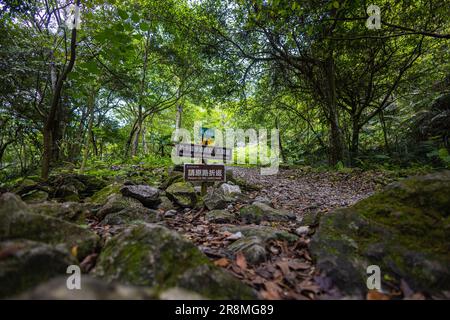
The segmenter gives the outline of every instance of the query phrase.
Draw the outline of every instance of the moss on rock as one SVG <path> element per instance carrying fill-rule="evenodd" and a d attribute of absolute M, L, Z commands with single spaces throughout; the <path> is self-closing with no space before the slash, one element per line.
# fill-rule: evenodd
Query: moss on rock
<path fill-rule="evenodd" d="M 188 182 L 176 182 L 168 187 L 166 190 L 167 197 L 178 205 L 182 207 L 194 207 L 197 201 L 197 196 L 194 188 L 192 184 Z"/>
<path fill-rule="evenodd" d="M 450 234 L 446 224 L 450 211 L 450 172 L 444 172 L 410 178 L 391 184 L 383 191 L 359 202 L 350 208 L 340 209 L 321 218 L 319 228 L 311 243 L 311 249 L 319 268 L 329 274 L 342 291 L 353 294 L 361 294 L 365 292 L 366 267 L 371 264 L 379 265 L 383 273 L 399 281 L 404 279 L 413 290 L 426 292 L 430 294 L 450 289 Z"/>
<path fill-rule="evenodd" d="M 194 277 L 197 273 L 191 271 L 201 266 L 207 266 L 221 275 L 222 271 L 211 265 L 210 260 L 192 244 L 178 234 L 162 226 L 154 224 L 140 223 L 126 229 L 108 241 L 100 255 L 94 273 L 110 281 L 117 280 L 129 284 L 149 286 L 159 291 L 175 286 L 179 286 L 199 293 L 209 298 L 219 297 L 223 298 L 231 294 L 237 295 L 238 288 L 233 286 L 230 290 L 229 284 L 224 282 L 210 290 L 209 284 L 201 281 L 190 287 L 191 284 L 181 281 L 188 270 Z"/>
<path fill-rule="evenodd" d="M 21 239 L 17 240 L 0 242 L 0 298 L 11 297 L 53 277 L 66 274 L 67 266 L 78 263 L 68 252 L 43 243 Z"/>
<path fill-rule="evenodd" d="M 39 214 L 32 213 L 30 209 L 15 195 L 7 192 L 0 197 L 0 241 L 20 238 L 42 242 L 50 244 L 63 244 L 69 251 L 73 246 L 78 246 L 78 258 L 81 259 L 94 251 L 99 240 L 98 236 L 93 232 L 72 223 L 56 218 Z"/>
<path fill-rule="evenodd" d="M 295 219 L 295 214 L 282 210 L 278 210 L 271 207 L 264 203 L 254 202 L 253 204 L 245 206 L 240 209 L 240 217 L 244 222 L 249 223 L 254 223 L 258 224 L 262 221 L 287 221 Z"/>
<path fill-rule="evenodd" d="M 118 183 L 114 183 L 109 185 L 94 193 L 90 199 L 90 203 L 91 202 L 95 204 L 99 204 L 104 205 L 107 201 L 109 196 L 113 194 L 120 194 L 120 190 L 122 186 L 122 185 Z"/>

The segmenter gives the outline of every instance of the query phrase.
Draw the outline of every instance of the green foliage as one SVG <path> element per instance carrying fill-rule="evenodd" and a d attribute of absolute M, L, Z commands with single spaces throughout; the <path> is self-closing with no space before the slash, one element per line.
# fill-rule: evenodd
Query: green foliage
<path fill-rule="evenodd" d="M 178 108 L 182 106 L 181 125 L 192 133 L 195 121 L 202 121 L 206 127 L 225 128 L 279 128 L 283 165 L 310 165 L 344 172 L 349 167 L 396 169 L 415 166 L 449 167 L 448 143 L 449 95 L 448 7 L 444 2 L 431 4 L 427 1 L 378 1 L 386 24 L 381 30 L 369 30 L 365 27 L 366 3 L 359 1 L 259 1 L 252 0 L 218 1 L 132 0 L 108 2 L 97 0 L 82 3 L 82 23 L 78 35 L 75 66 L 64 83 L 54 131 L 52 166 L 55 170 L 77 170 L 85 157 L 87 170 L 106 170 L 113 165 L 169 165 L 172 135 Z M 71 31 L 64 25 L 65 3 L 59 0 L 53 2 L 35 1 L 21 4 L 16 1 L 4 1 L 0 15 L 0 125 L 0 179 L 4 181 L 22 175 L 38 173 L 42 158 L 43 130 L 50 108 L 54 75 L 60 75 L 70 56 Z M 343 158 L 327 166 L 333 149 L 332 114 L 333 108 L 342 139 Z M 405 32 L 402 27 L 413 27 L 417 32 Z M 329 102 L 332 95 L 337 98 L 334 106 Z M 334 79 L 335 87 L 333 92 L 329 79 Z"/>

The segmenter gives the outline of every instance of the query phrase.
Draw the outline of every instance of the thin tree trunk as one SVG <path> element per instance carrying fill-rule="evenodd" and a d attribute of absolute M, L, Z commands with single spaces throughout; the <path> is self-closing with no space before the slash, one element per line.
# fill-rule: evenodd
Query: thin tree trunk
<path fill-rule="evenodd" d="M 146 84 L 146 76 L 148 64 L 148 59 L 150 40 L 150 31 L 148 31 L 147 36 L 144 47 L 144 58 L 142 72 L 141 86 L 140 90 L 139 101 L 138 100 L 139 105 L 138 116 L 136 124 L 137 126 L 132 140 L 131 151 L 131 156 L 135 156 L 138 154 L 140 135 L 141 137 L 143 122 L 143 107 L 144 101 L 143 101 Z"/>
<path fill-rule="evenodd" d="M 179 104 L 178 106 L 177 104 L 176 120 L 175 127 L 176 129 L 180 129 L 182 124 L 182 116 L 183 108 L 181 104 Z"/>
<path fill-rule="evenodd" d="M 389 155 L 391 155 L 390 146 L 388 140 L 388 136 L 386 124 L 383 111 L 381 111 L 379 115 L 380 120 L 382 127 L 384 141 L 384 145 L 386 153 Z"/>
<path fill-rule="evenodd" d="M 350 157 L 351 165 L 353 166 L 357 163 L 354 161 L 358 158 L 359 154 L 359 137 L 360 131 L 359 122 L 357 118 L 353 118 L 352 129 L 351 141 L 350 150 Z"/>
<path fill-rule="evenodd" d="M 344 151 L 342 135 L 339 124 L 339 117 L 337 107 L 336 96 L 335 73 L 334 60 L 331 54 L 327 61 L 327 73 L 326 71 L 328 82 L 328 107 L 330 131 L 330 136 L 329 140 L 330 144 L 329 149 L 329 165 L 336 165 L 338 162 L 343 161 L 343 151 Z"/>
<path fill-rule="evenodd" d="M 76 49 L 77 29 L 73 28 L 72 30 L 70 52 L 70 59 L 68 64 L 58 79 L 53 94 L 49 112 L 43 128 L 43 147 L 44 147 L 42 163 L 41 177 L 43 180 L 47 180 L 49 175 L 50 165 L 52 157 L 53 134 L 55 117 L 58 110 L 59 102 L 63 85 L 68 75 L 71 71 L 75 63 L 76 53 Z M 77 0 L 76 5 L 79 6 L 80 4 L 80 0 Z"/>
<path fill-rule="evenodd" d="M 81 175 L 84 172 L 87 161 L 89 154 L 92 130 L 94 118 L 94 117 L 95 96 L 96 92 L 94 88 L 88 98 L 89 117 L 88 128 L 85 136 L 86 136 L 84 145 L 85 145 L 82 162 L 80 170 Z"/>

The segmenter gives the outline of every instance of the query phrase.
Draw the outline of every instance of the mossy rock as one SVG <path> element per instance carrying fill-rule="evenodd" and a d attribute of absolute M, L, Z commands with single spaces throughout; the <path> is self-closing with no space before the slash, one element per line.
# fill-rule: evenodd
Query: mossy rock
<path fill-rule="evenodd" d="M 204 264 L 188 270 L 182 274 L 177 283 L 179 287 L 187 289 L 191 291 L 196 292 L 207 298 L 221 300 L 252 300 L 256 299 L 256 295 L 252 289 L 226 272 L 212 265 Z"/>
<path fill-rule="evenodd" d="M 175 209 L 175 207 L 171 200 L 167 197 L 165 196 L 161 196 L 160 199 L 161 199 L 161 203 L 158 205 L 158 209 L 161 210 L 166 211 Z"/>
<path fill-rule="evenodd" d="M 24 194 L 34 189 L 36 189 L 39 184 L 39 181 L 37 180 L 32 179 L 28 178 L 25 178 L 21 179 L 15 183 L 12 189 L 13 192 L 19 194 Z"/>
<path fill-rule="evenodd" d="M 229 245 L 228 248 L 230 250 L 234 253 L 242 252 L 246 259 L 246 261 L 252 264 L 258 264 L 265 261 L 267 257 L 267 254 L 264 241 L 260 238 L 256 236 L 252 236 L 248 237 L 245 237 L 238 240 Z"/>
<path fill-rule="evenodd" d="M 48 280 L 52 277 L 66 275 L 67 266 L 77 264 L 77 261 L 71 256 L 69 252 L 44 243 L 20 239 L 18 240 L 0 242 L 0 298 L 12 297 L 21 292 Z"/>
<path fill-rule="evenodd" d="M 41 190 L 35 189 L 26 193 L 21 196 L 22 200 L 29 204 L 34 203 L 39 203 L 47 200 L 49 196 L 50 195 L 46 192 Z"/>
<path fill-rule="evenodd" d="M 224 209 L 231 203 L 235 200 L 235 199 L 229 196 L 224 195 L 219 189 L 213 189 L 212 191 L 208 192 L 209 193 L 205 196 L 203 201 L 205 206 L 210 210 L 213 210 Z"/>
<path fill-rule="evenodd" d="M 120 194 L 120 190 L 122 186 L 123 185 L 118 183 L 114 183 L 109 185 L 94 193 L 90 198 L 90 202 L 95 204 L 99 204 L 104 205 L 107 201 L 109 196 L 113 194 Z"/>
<path fill-rule="evenodd" d="M 229 223 L 236 219 L 235 218 L 234 214 L 226 210 L 213 210 L 206 213 L 206 220 L 211 223 Z"/>
<path fill-rule="evenodd" d="M 99 238 L 96 234 L 87 229 L 60 219 L 44 215 L 32 213 L 31 209 L 15 195 L 11 193 L 5 193 L 0 198 L 0 241 L 20 238 L 42 242 L 54 245 L 58 244 L 62 244 L 69 250 L 76 246 L 78 254 L 78 258 L 81 259 L 91 253 L 96 249 Z"/>
<path fill-rule="evenodd" d="M 159 187 L 162 190 L 166 190 L 168 187 L 174 183 L 178 182 L 182 182 L 184 178 L 183 172 L 176 171 L 172 171 L 168 176 L 161 184 Z"/>
<path fill-rule="evenodd" d="M 124 283 L 151 287 L 159 292 L 174 286 L 178 286 L 198 293 L 208 298 L 235 298 L 242 290 L 243 284 L 236 285 L 236 280 L 222 275 L 222 271 L 211 265 L 209 259 L 194 246 L 180 235 L 162 226 L 154 224 L 140 223 L 126 229 L 112 238 L 107 242 L 98 259 L 94 273 L 98 276 L 110 281 L 118 280 Z M 205 265 L 213 271 L 218 270 L 216 281 L 197 281 L 193 284 L 185 281 L 184 275 L 189 272 L 191 278 L 199 274 L 192 270 Z M 231 282 L 218 283 L 219 276 Z M 211 289 L 212 283 L 215 287 Z"/>
<path fill-rule="evenodd" d="M 263 221 L 277 222 L 278 221 L 286 221 L 295 220 L 296 216 L 293 213 L 282 210 L 278 210 L 271 207 L 264 203 L 254 202 L 253 204 L 245 206 L 240 209 L 240 217 L 244 222 L 249 223 L 254 223 L 258 224 Z"/>
<path fill-rule="evenodd" d="M 160 196 L 160 190 L 154 187 L 147 185 L 125 185 L 119 190 L 124 196 L 133 198 L 138 200 L 146 207 L 155 209 L 161 203 Z"/>
<path fill-rule="evenodd" d="M 169 186 L 166 190 L 166 196 L 175 203 L 181 207 L 194 207 L 197 201 L 197 196 L 194 188 L 192 184 L 188 182 L 178 182 Z"/>
<path fill-rule="evenodd" d="M 231 182 L 238 186 L 244 191 L 250 192 L 253 191 L 259 191 L 263 188 L 261 186 L 250 183 L 243 179 L 242 178 L 234 177 L 232 172 L 231 170 L 227 170 L 226 175 L 226 180 L 227 182 Z"/>
<path fill-rule="evenodd" d="M 319 268 L 330 276 L 340 289 L 348 294 L 364 296 L 367 289 L 365 283 L 367 278 L 366 269 L 368 265 L 379 265 L 386 279 L 393 279 L 397 283 L 403 280 L 415 291 L 433 294 L 450 290 L 450 234 L 448 226 L 448 219 L 450 212 L 450 171 L 423 176 L 413 177 L 390 185 L 383 191 L 359 202 L 352 207 L 337 210 L 322 217 L 317 231 L 311 242 L 311 249 Z"/>
<path fill-rule="evenodd" d="M 138 210 L 144 207 L 139 200 L 121 195 L 122 194 L 114 194 L 116 193 L 110 195 L 107 199 L 105 204 L 100 208 L 96 214 L 96 217 L 100 220 L 109 214 L 118 212 L 125 209 Z"/>
<path fill-rule="evenodd" d="M 78 224 L 86 224 L 86 218 L 90 216 L 92 211 L 94 210 L 94 206 L 87 204 L 75 202 L 65 202 L 61 203 L 49 201 L 45 201 L 45 202 L 34 204 L 29 205 L 29 208 L 33 213 L 50 216 L 56 218 L 58 218 L 70 222 Z"/>

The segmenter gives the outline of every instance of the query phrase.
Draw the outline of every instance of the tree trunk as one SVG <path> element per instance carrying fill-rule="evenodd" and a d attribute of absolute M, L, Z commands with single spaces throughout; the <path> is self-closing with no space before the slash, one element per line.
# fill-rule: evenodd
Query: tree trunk
<path fill-rule="evenodd" d="M 281 162 L 284 162 L 285 157 L 284 154 L 284 150 L 282 145 L 281 134 L 282 133 L 278 132 L 278 140 L 280 151 L 280 158 Z M 279 131 L 279 118 L 277 115 L 275 118 L 275 126 L 278 131 Z"/>
<path fill-rule="evenodd" d="M 136 126 L 132 137 L 131 150 L 131 155 L 132 157 L 137 156 L 138 152 L 140 137 L 142 129 L 142 118 L 141 111 L 136 122 Z"/>
<path fill-rule="evenodd" d="M 70 59 L 68 64 L 61 74 L 58 78 L 52 98 L 50 109 L 45 122 L 43 130 L 43 145 L 44 149 L 43 153 L 42 162 L 41 178 L 44 180 L 48 180 L 50 165 L 52 158 L 53 133 L 54 129 L 54 125 L 56 114 L 58 110 L 59 102 L 64 82 L 71 71 L 75 63 L 76 53 L 76 47 L 77 29 L 73 27 L 72 31 L 70 51 Z M 77 0 L 76 6 L 80 6 L 80 0 Z"/>
<path fill-rule="evenodd" d="M 359 154 L 359 135 L 360 131 L 359 122 L 357 118 L 353 118 L 352 129 L 351 141 L 350 150 L 350 161 L 352 166 L 356 166 L 356 159 L 358 158 Z"/>
<path fill-rule="evenodd" d="M 181 104 L 177 105 L 176 120 L 175 127 L 176 129 L 180 129 L 182 124 L 182 114 L 183 108 Z"/>
<path fill-rule="evenodd" d="M 339 117 L 337 108 L 336 95 L 335 75 L 334 60 L 331 54 L 326 63 L 328 84 L 328 110 L 330 131 L 329 144 L 329 164 L 335 166 L 338 162 L 343 161 L 343 155 L 344 151 L 342 135 L 339 124 Z"/>
<path fill-rule="evenodd" d="M 139 103 L 138 118 L 137 118 L 135 131 L 132 133 L 134 134 L 132 138 L 131 147 L 131 156 L 135 156 L 138 154 L 139 144 L 140 137 L 142 133 L 142 127 L 144 119 L 143 113 L 143 109 L 144 101 L 143 102 L 145 87 L 146 89 L 146 75 L 148 63 L 148 58 L 150 42 L 150 31 L 148 31 L 144 49 L 143 66 L 142 71 L 142 75 L 140 93 L 138 103 Z"/>
<path fill-rule="evenodd" d="M 90 144 L 92 132 L 93 123 L 94 119 L 95 95 L 96 93 L 95 89 L 92 89 L 92 92 L 89 94 L 88 101 L 89 114 L 88 127 L 85 137 L 85 141 L 84 143 L 85 147 L 83 155 L 82 164 L 81 163 L 80 173 L 83 174 L 87 161 L 89 154 Z"/>
<path fill-rule="evenodd" d="M 387 128 L 384 116 L 384 112 L 382 110 L 379 115 L 380 120 L 382 127 L 384 141 L 384 145 L 386 153 L 389 155 L 391 155 L 390 146 L 389 147 L 388 137 Z"/>

